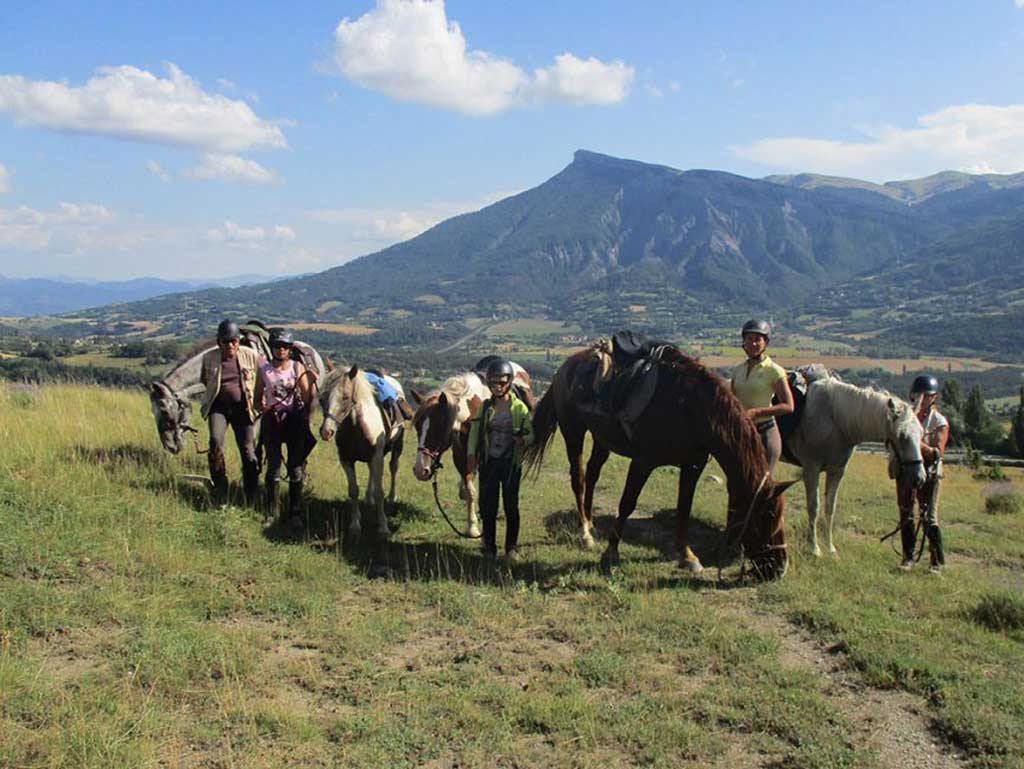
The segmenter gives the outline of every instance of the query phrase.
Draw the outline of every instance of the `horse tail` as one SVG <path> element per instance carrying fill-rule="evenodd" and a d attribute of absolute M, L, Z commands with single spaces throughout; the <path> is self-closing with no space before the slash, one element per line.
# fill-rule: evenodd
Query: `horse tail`
<path fill-rule="evenodd" d="M 555 402 L 555 387 L 553 382 L 545 394 L 535 406 L 532 417 L 534 436 L 533 443 L 524 449 L 523 458 L 524 464 L 528 474 L 531 472 L 538 473 L 542 463 L 546 449 L 558 428 L 558 423 Z"/>

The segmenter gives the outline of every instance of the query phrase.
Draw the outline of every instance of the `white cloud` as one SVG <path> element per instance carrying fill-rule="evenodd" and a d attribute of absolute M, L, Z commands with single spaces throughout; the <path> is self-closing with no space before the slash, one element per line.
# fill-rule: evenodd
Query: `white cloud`
<path fill-rule="evenodd" d="M 260 184 L 268 184 L 280 182 L 277 172 L 266 168 L 254 161 L 236 155 L 212 153 L 206 153 L 201 159 L 200 164 L 184 172 L 190 178 L 203 180 L 216 179 L 233 182 Z"/>
<path fill-rule="evenodd" d="M 9 192 L 11 188 L 10 185 L 10 173 L 4 165 L 0 162 L 0 194 L 4 194 Z"/>
<path fill-rule="evenodd" d="M 1024 8 L 1024 0 L 1015 0 L 1015 3 L 1016 7 L 1020 8 Z"/>
<path fill-rule="evenodd" d="M 204 237 L 206 241 L 216 244 L 223 244 L 231 247 L 249 249 L 262 249 L 273 243 L 278 243 L 296 240 L 296 233 L 292 228 L 283 225 L 243 227 L 230 220 L 225 220 L 224 225 L 219 228 L 209 230 Z"/>
<path fill-rule="evenodd" d="M 158 162 L 150 159 L 146 163 L 146 169 L 155 176 L 162 182 L 167 183 L 170 181 L 170 176 Z"/>
<path fill-rule="evenodd" d="M 378 90 L 394 98 L 458 111 L 472 115 L 489 115 L 517 106 L 548 101 L 575 104 L 612 104 L 626 99 L 634 78 L 634 69 L 620 61 L 605 63 L 593 58 L 581 59 L 569 52 L 559 55 L 552 66 L 535 70 L 532 77 L 511 61 L 486 52 L 467 48 L 467 42 L 458 23 L 447 19 L 443 0 L 377 0 L 376 8 L 354 20 L 344 18 L 335 30 L 334 62 L 342 75 L 367 88 Z"/>
<path fill-rule="evenodd" d="M 650 97 L 658 99 L 662 98 L 664 94 L 663 90 L 657 86 L 652 84 L 644 84 L 644 90 Z"/>
<path fill-rule="evenodd" d="M 47 248 L 55 238 L 71 243 L 77 249 L 94 237 L 96 228 L 109 224 L 116 218 L 113 212 L 103 206 L 94 204 L 78 204 L 62 202 L 57 210 L 49 212 L 41 211 L 25 206 L 20 206 L 14 209 L 0 209 L 0 247 L 20 251 L 37 251 Z"/>
<path fill-rule="evenodd" d="M 1003 106 L 967 104 L 950 106 L 918 118 L 916 126 L 911 128 L 889 127 L 862 130 L 865 140 L 852 142 L 803 137 L 766 138 L 732 150 L 736 155 L 766 166 L 797 172 L 804 171 L 882 180 L 923 176 L 945 169 L 966 170 L 987 169 L 991 172 L 1010 173 L 1024 170 L 1024 104 Z"/>
<path fill-rule="evenodd" d="M 162 78 L 134 66 L 101 67 L 84 85 L 76 87 L 53 81 L 31 81 L 16 75 L 0 75 L 0 113 L 6 113 L 20 124 L 62 131 L 97 134 L 167 145 L 189 147 L 220 153 L 238 152 L 257 147 L 283 148 L 288 145 L 280 126 L 257 116 L 246 102 L 206 92 L 191 78 L 172 63 L 167 63 L 168 77 Z"/>

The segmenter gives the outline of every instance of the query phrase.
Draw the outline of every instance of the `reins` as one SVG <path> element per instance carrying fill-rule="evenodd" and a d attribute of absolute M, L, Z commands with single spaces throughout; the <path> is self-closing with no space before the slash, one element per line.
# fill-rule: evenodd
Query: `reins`
<path fill-rule="evenodd" d="M 479 539 L 483 535 L 470 535 L 463 532 L 454 525 L 449 517 L 440 500 L 439 496 L 437 472 L 444 467 L 440 459 L 440 452 L 435 451 L 421 446 L 418 451 L 425 454 L 431 458 L 430 473 L 430 479 L 432 482 L 433 496 L 437 507 L 446 522 L 455 534 L 460 537 L 466 539 Z"/>
<path fill-rule="evenodd" d="M 741 577 L 745 573 L 746 561 L 748 557 L 743 546 L 743 538 L 749 525 L 758 498 L 770 475 L 770 471 L 766 471 L 758 485 L 752 497 L 737 540 L 740 546 L 741 568 Z M 768 543 L 755 554 L 756 555 L 773 550 L 786 550 L 786 544 L 774 545 Z M 739 524 L 726 528 L 724 541 L 728 541 L 729 532 L 736 528 Z M 721 580 L 721 573 L 722 569 L 720 557 L 718 557 L 718 579 Z M 721 547 L 720 542 L 719 551 Z"/>

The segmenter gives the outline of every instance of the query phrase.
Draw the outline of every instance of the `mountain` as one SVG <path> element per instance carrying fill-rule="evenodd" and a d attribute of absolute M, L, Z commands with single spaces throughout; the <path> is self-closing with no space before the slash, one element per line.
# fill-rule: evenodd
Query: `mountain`
<path fill-rule="evenodd" d="M 468 318 L 523 316 L 539 312 L 598 330 L 625 324 L 673 330 L 711 326 L 725 314 L 765 309 L 776 315 L 798 315 L 802 304 L 832 287 L 900 265 L 957 234 L 1024 211 L 1024 176 L 971 175 L 947 172 L 923 179 L 883 184 L 811 175 L 754 179 L 712 170 L 685 171 L 579 150 L 566 168 L 539 186 L 475 212 L 448 219 L 415 238 L 318 274 L 237 290 L 211 290 L 116 307 L 120 320 L 162 318 L 165 331 L 206 328 L 225 315 L 262 317 L 277 321 L 356 322 L 384 329 L 402 326 L 406 331 L 458 327 Z M 110 310 L 91 314 L 100 322 Z"/>
<path fill-rule="evenodd" d="M 267 276 L 253 275 L 240 275 L 221 279 L 207 280 L 171 281 L 158 278 L 146 277 L 123 281 L 88 281 L 60 278 L 8 278 L 0 275 L 0 316 L 26 317 L 30 316 L 63 314 L 87 308 L 143 300 L 159 296 L 218 286 L 238 287 L 258 282 L 267 282 Z"/>

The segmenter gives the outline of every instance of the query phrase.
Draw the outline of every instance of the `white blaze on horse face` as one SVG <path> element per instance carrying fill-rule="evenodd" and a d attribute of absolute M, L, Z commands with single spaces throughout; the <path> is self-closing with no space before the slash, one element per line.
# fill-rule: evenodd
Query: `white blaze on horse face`
<path fill-rule="evenodd" d="M 425 450 L 424 452 L 426 438 L 430 425 L 430 420 L 428 416 L 423 421 L 420 427 L 418 437 L 418 448 L 414 468 L 414 474 L 417 479 L 423 481 L 429 480 L 430 470 L 431 458 Z"/>

